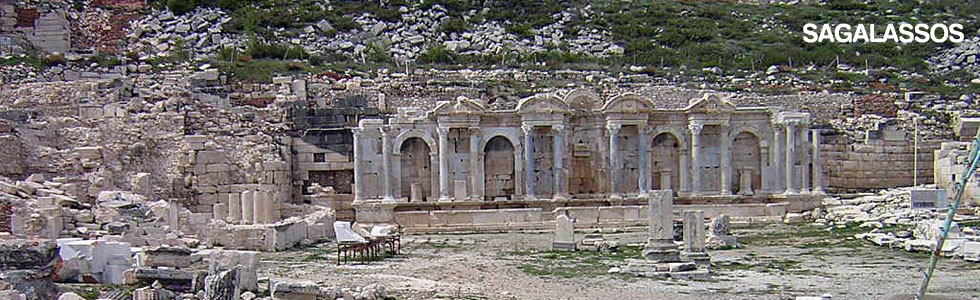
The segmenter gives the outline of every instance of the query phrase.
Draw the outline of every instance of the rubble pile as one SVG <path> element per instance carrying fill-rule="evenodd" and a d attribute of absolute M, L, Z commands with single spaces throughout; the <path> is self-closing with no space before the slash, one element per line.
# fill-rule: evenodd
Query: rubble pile
<path fill-rule="evenodd" d="M 522 37 L 506 31 L 505 24 L 494 21 L 485 21 L 474 25 L 470 28 L 446 29 L 448 22 L 471 22 L 479 12 L 475 10 L 468 11 L 457 17 L 451 17 L 445 8 L 437 4 L 426 8 L 420 3 L 409 7 L 403 6 L 396 8 L 401 14 L 398 20 L 391 22 L 380 19 L 370 13 L 353 16 L 353 20 L 360 25 L 359 29 L 339 32 L 326 20 L 307 25 L 297 32 L 278 29 L 272 33 L 275 40 L 287 41 L 289 45 L 301 47 L 316 55 L 338 54 L 363 60 L 366 56 L 379 51 L 388 53 L 397 61 L 409 61 L 416 60 L 429 49 L 440 47 L 458 54 L 479 56 L 511 53 L 529 53 L 560 49 L 565 46 L 570 53 L 599 57 L 623 54 L 624 48 L 609 42 L 612 33 L 595 29 L 581 29 L 572 36 L 565 36 L 565 24 L 572 20 L 574 13 L 566 11 L 552 16 L 557 22 L 533 30 L 533 36 Z M 225 31 L 221 27 L 232 19 L 223 11 L 215 8 L 200 8 L 180 16 L 168 11 L 154 11 L 141 19 L 134 21 L 131 32 L 127 36 L 129 50 L 141 54 L 140 60 L 161 56 L 170 56 L 182 51 L 195 58 L 213 57 L 220 50 L 227 48 L 245 49 L 248 40 L 243 34 Z"/>
<path fill-rule="evenodd" d="M 194 11 L 181 15 L 175 15 L 171 12 L 166 10 L 149 14 L 140 19 L 133 22 L 132 29 L 127 36 L 130 51 L 141 53 L 140 60 L 146 60 L 158 56 L 187 55 L 193 58 L 202 58 L 208 54 L 214 54 L 226 46 L 234 46 L 236 42 L 243 43 L 245 39 L 238 35 L 228 35 L 222 33 L 222 25 L 232 20 L 221 9 L 207 8 L 199 8 Z"/>
<path fill-rule="evenodd" d="M 945 210 L 912 209 L 909 192 L 915 188 L 899 188 L 879 192 L 878 194 L 859 197 L 852 199 L 834 199 L 825 201 L 825 209 L 819 208 L 804 214 L 787 214 L 787 221 L 809 218 L 818 225 L 842 228 L 856 224 L 861 228 L 872 229 L 868 232 L 855 235 L 856 238 L 868 241 L 879 246 L 906 250 L 912 252 L 932 252 L 935 248 L 937 240 L 942 231 L 946 214 Z M 961 258 L 970 261 L 980 262 L 980 236 L 975 228 L 958 226 L 958 223 L 965 222 L 975 223 L 978 219 L 975 214 L 957 215 L 942 251 L 944 256 Z"/>
<path fill-rule="evenodd" d="M 58 288 L 53 282 L 54 274 L 58 259 L 58 245 L 50 240 L 28 239 L 6 239 L 0 241 L 0 298 L 7 299 L 26 299 L 33 300 L 56 299 L 59 293 Z"/>
<path fill-rule="evenodd" d="M 929 59 L 933 70 L 943 74 L 959 70 L 968 71 L 979 78 L 975 81 L 980 82 L 980 35 L 978 35 L 967 39 L 951 48 L 940 52 Z"/>

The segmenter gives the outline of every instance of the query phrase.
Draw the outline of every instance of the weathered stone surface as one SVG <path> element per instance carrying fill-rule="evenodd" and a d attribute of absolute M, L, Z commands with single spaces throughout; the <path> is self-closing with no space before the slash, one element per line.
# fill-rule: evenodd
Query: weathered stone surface
<path fill-rule="evenodd" d="M 13 239 L 0 242 L 0 285 L 24 294 L 30 300 L 54 299 L 58 297 L 58 288 L 52 282 L 58 256 L 58 246 L 54 241 L 48 240 Z"/>

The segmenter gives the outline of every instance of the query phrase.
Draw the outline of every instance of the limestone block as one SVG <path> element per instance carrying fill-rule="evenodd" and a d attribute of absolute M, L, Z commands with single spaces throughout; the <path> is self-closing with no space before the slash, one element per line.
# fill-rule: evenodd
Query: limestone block
<path fill-rule="evenodd" d="M 241 220 L 241 214 L 242 210 L 241 205 L 241 194 L 236 192 L 228 194 L 227 209 L 227 213 L 226 217 L 222 218 L 219 217 L 219 219 L 223 219 L 232 224 L 238 224 Z"/>
<path fill-rule="evenodd" d="M 215 251 L 210 256 L 209 272 L 213 274 L 219 272 L 229 270 L 236 267 L 239 267 L 237 276 L 239 284 L 242 290 L 254 291 L 258 291 L 257 274 L 259 263 L 259 253 L 252 251 L 239 251 L 225 250 L 223 251 Z"/>

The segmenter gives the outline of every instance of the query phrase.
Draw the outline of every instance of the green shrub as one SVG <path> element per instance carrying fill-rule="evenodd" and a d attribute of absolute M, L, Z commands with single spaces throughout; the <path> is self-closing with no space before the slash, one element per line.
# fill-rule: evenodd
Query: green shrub
<path fill-rule="evenodd" d="M 449 33 L 460 33 L 465 32 L 471 30 L 471 26 L 461 17 L 454 17 L 449 19 L 440 25 L 439 30 L 440 32 Z"/>
<path fill-rule="evenodd" d="M 447 64 L 456 63 L 459 59 L 458 55 L 454 52 L 449 50 L 442 46 L 437 46 L 428 48 L 417 60 L 422 63 Z"/>
<path fill-rule="evenodd" d="M 42 58 L 42 64 L 47 67 L 51 67 L 66 64 L 66 59 L 64 55 L 59 53 L 53 53 L 47 55 Z"/>
<path fill-rule="evenodd" d="M 180 15 L 184 14 L 193 10 L 198 6 L 197 0 L 167 0 L 166 3 L 167 8 L 171 10 L 174 14 Z"/>

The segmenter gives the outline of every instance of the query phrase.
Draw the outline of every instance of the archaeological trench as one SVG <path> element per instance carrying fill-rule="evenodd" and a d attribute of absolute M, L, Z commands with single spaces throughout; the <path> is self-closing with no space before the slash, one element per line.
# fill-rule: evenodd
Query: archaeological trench
<path fill-rule="evenodd" d="M 245 47 L 246 36 L 223 28 L 235 15 L 213 6 L 179 14 L 138 1 L 89 1 L 73 6 L 57 1 L 3 1 L 0 5 L 0 78 L 0 299 L 225 300 L 290 299 L 909 299 L 917 291 L 970 158 L 980 121 L 974 79 L 972 92 L 945 94 L 909 89 L 860 92 L 832 89 L 801 76 L 821 66 L 775 65 L 719 81 L 659 74 L 637 64 L 611 69 L 519 67 L 430 67 L 416 64 L 423 43 L 440 43 L 472 56 L 510 48 L 537 49 L 561 41 L 576 44 L 572 50 L 607 59 L 630 51 L 611 41 L 608 30 L 562 38 L 571 10 L 556 15 L 557 23 L 536 29 L 536 38 L 520 38 L 491 19 L 463 34 L 437 34 L 431 30 L 456 13 L 439 5 L 413 4 L 390 9 L 405 15 L 387 22 L 367 12 L 352 19 L 364 29 L 333 32 L 336 19 L 312 21 L 292 43 L 313 53 L 329 52 L 365 64 L 370 71 L 277 72 L 267 80 L 247 81 L 209 61 L 226 45 Z M 929 299 L 979 299 L 980 283 L 980 183 L 969 179 L 940 254 Z M 379 67 L 366 62 L 373 45 L 361 40 L 365 35 L 388 39 L 395 64 Z M 975 49 L 964 46 L 942 53 L 969 70 L 977 70 Z M 108 50 L 104 39 L 123 42 L 118 65 L 87 59 Z M 745 85 L 793 87 L 778 93 L 738 88 Z M 838 74 L 871 74 L 878 71 L 837 65 Z M 28 53 L 47 53 L 45 69 L 30 63 Z M 184 61 L 167 60 L 185 49 L 190 57 Z"/>

